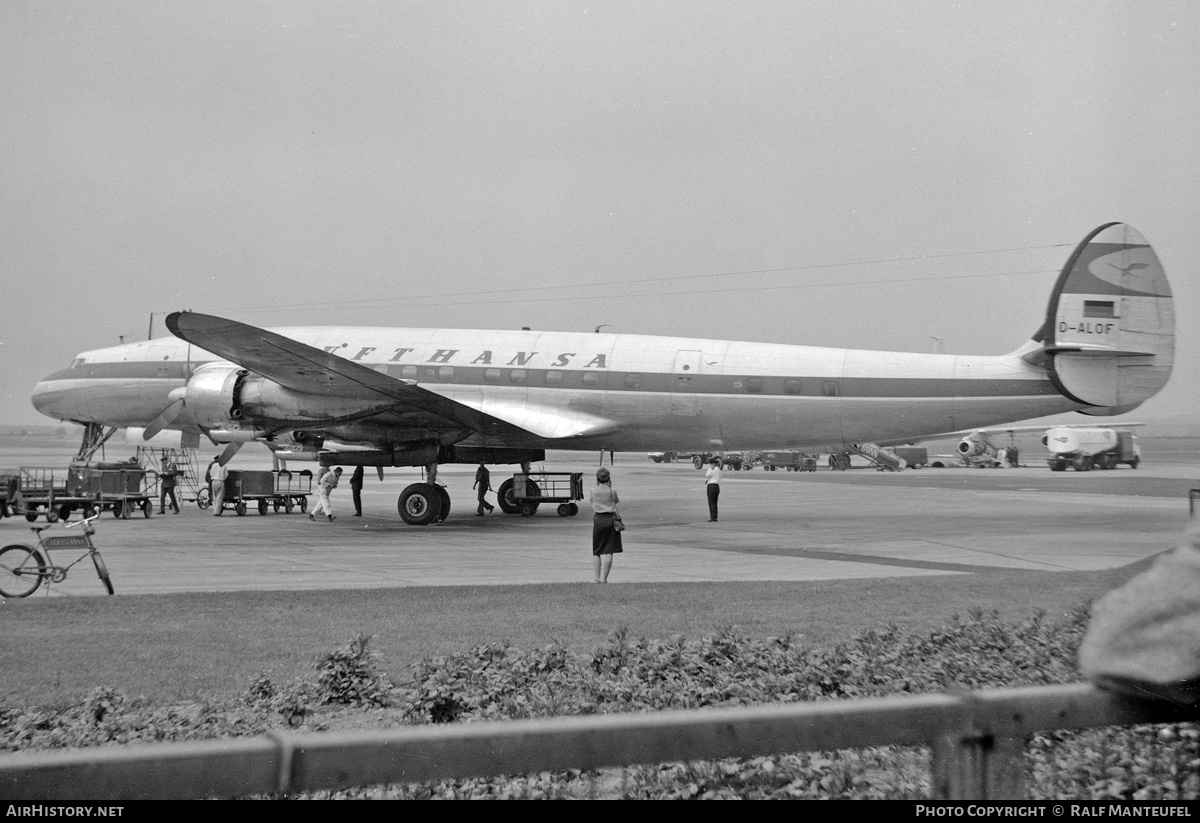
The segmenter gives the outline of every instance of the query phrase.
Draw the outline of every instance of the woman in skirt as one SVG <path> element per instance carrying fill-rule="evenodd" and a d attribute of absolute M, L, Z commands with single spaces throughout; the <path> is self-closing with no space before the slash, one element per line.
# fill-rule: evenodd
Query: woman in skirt
<path fill-rule="evenodd" d="M 596 476 L 597 484 L 590 496 L 590 503 L 594 511 L 593 544 L 594 583 L 607 583 L 614 554 L 622 552 L 622 541 L 621 534 L 614 526 L 619 498 L 612 487 L 609 469 L 599 468 Z"/>

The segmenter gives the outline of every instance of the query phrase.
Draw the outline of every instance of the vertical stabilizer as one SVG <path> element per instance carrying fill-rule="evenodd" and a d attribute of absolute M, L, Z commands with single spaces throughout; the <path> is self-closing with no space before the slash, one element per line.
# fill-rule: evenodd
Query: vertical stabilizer
<path fill-rule="evenodd" d="M 1120 222 L 1099 227 L 1081 242 L 1066 263 L 1050 299 L 1045 324 L 1037 339 L 1043 344 L 1048 372 L 1055 386 L 1068 398 L 1097 408 L 1085 411 L 1091 414 L 1118 414 L 1140 405 L 1165 385 L 1171 373 L 1174 350 L 1174 322 L 1173 299 L 1163 267 L 1149 244 L 1134 228 Z"/>

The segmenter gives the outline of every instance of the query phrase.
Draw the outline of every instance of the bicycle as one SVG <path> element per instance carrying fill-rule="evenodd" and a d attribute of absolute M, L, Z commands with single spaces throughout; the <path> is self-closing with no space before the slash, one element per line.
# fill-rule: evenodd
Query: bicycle
<path fill-rule="evenodd" d="M 38 544 L 36 548 L 21 544 L 12 544 L 0 549 L 0 595 L 15 598 L 27 597 L 37 590 L 44 579 L 48 585 L 65 581 L 68 571 L 86 557 L 91 557 L 98 575 L 109 595 L 115 594 L 106 565 L 90 537 L 95 533 L 92 522 L 100 517 L 98 513 L 92 517 L 66 525 L 67 530 L 81 524 L 84 534 L 43 537 L 41 533 L 50 526 L 34 526 L 30 529 L 38 535 Z M 67 566 L 54 565 L 51 555 L 51 550 L 85 549 L 83 553 Z"/>

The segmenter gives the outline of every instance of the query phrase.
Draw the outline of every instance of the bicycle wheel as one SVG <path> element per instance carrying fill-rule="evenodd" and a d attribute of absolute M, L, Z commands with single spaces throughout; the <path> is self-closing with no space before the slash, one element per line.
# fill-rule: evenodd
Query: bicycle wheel
<path fill-rule="evenodd" d="M 0 549 L 0 595 L 17 598 L 25 597 L 33 593 L 40 585 L 46 565 L 41 555 L 37 550 L 25 545 L 15 544 Z"/>
<path fill-rule="evenodd" d="M 109 595 L 114 595 L 114 588 L 110 579 L 106 565 L 98 551 L 93 551 L 91 555 L 98 575 Z"/>

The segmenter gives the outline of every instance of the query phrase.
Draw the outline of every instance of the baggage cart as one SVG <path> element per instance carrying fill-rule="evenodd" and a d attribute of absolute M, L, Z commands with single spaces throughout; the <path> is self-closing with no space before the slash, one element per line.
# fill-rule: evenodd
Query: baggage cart
<path fill-rule="evenodd" d="M 311 494 L 313 473 L 309 470 L 303 470 L 299 472 L 293 472 L 289 470 L 281 470 L 272 473 L 274 477 L 274 485 L 273 506 L 276 513 L 282 509 L 287 513 L 291 513 L 294 507 L 298 507 L 302 513 L 308 511 L 307 496 Z"/>
<path fill-rule="evenodd" d="M 275 497 L 275 479 L 273 471 L 257 470 L 229 470 L 226 475 L 222 505 L 222 510 L 231 508 L 240 516 L 244 516 L 252 502 L 256 507 L 260 515 L 265 515 Z"/>
<path fill-rule="evenodd" d="M 582 473 L 554 472 L 543 472 L 535 474 L 518 473 L 503 483 L 497 493 L 502 510 L 509 513 L 518 513 L 526 517 L 534 516 L 541 503 L 558 503 L 557 512 L 561 517 L 575 516 L 580 509 L 575 501 L 583 499 Z"/>
<path fill-rule="evenodd" d="M 134 510 L 140 508 L 145 518 L 150 518 L 153 511 L 153 500 L 146 490 L 146 471 L 136 463 L 109 465 L 82 468 L 80 480 L 87 493 L 99 495 L 95 506 L 97 510 L 110 510 L 115 518 L 129 519 Z"/>

